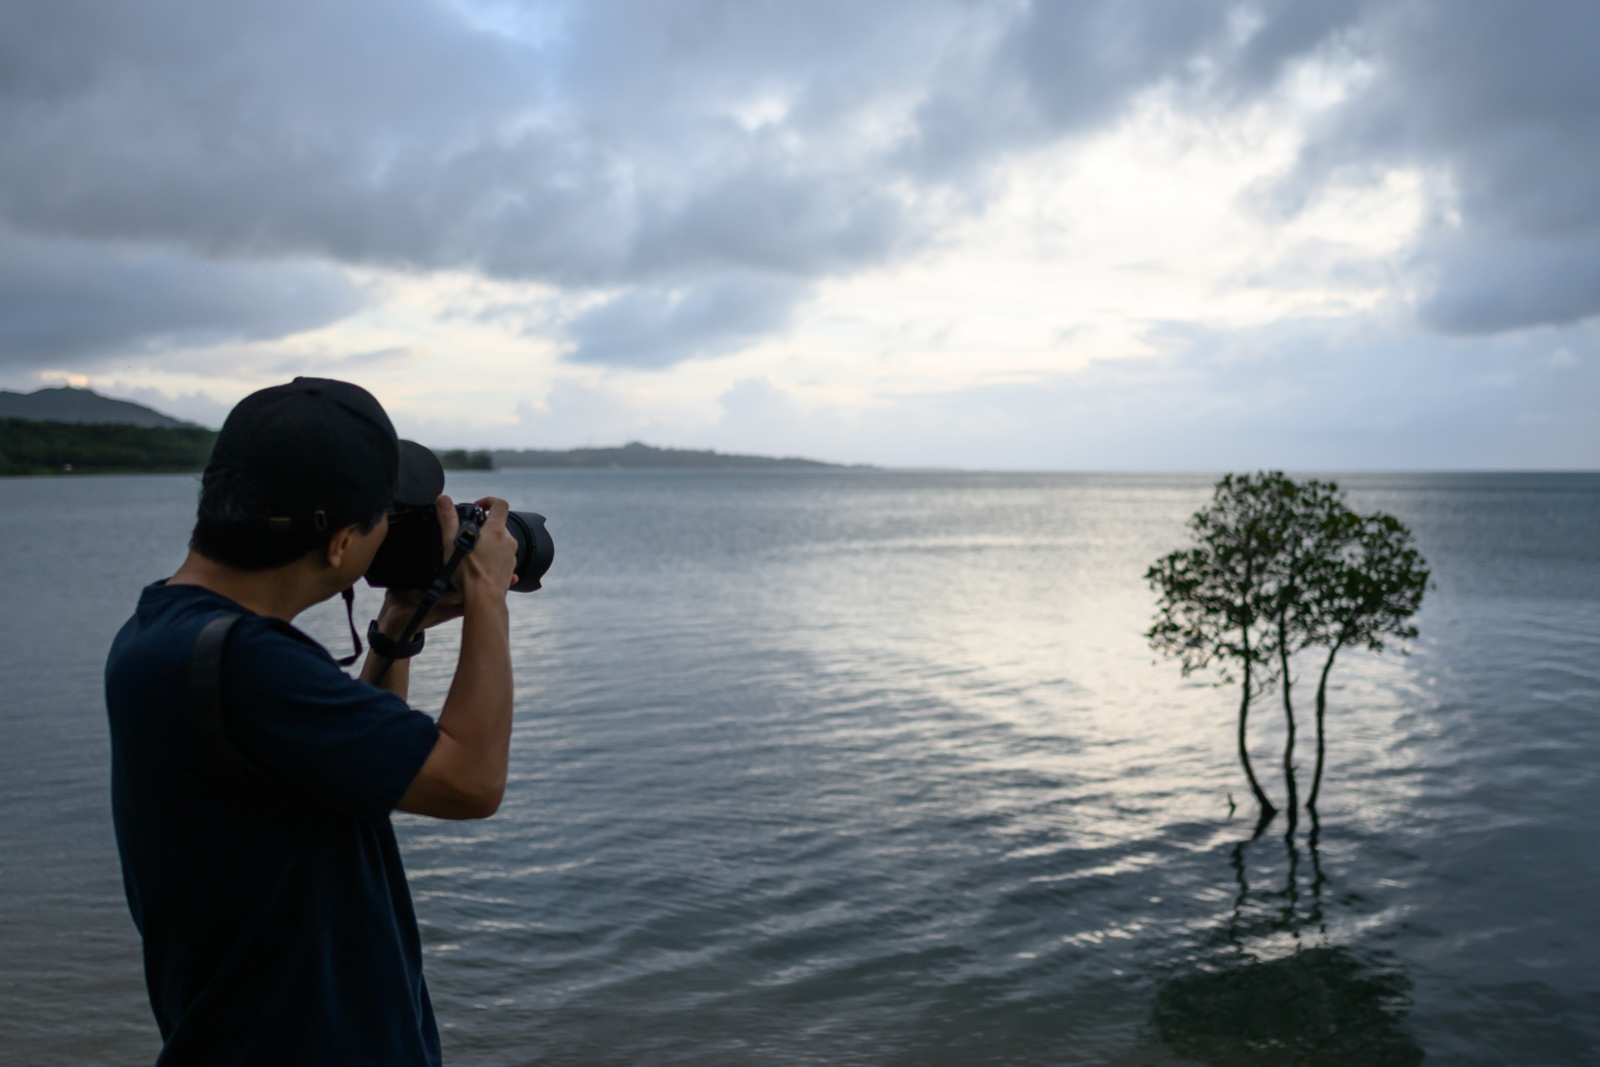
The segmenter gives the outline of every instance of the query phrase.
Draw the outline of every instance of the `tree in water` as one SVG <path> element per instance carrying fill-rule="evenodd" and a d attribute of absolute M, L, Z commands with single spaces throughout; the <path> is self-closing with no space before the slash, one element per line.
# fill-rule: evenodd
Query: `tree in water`
<path fill-rule="evenodd" d="M 1237 732 L 1238 756 L 1260 811 L 1259 828 L 1265 826 L 1277 812 L 1255 775 L 1248 751 L 1248 717 L 1252 700 L 1271 684 L 1274 669 L 1270 633 L 1261 625 L 1269 607 L 1264 594 L 1264 579 L 1278 554 L 1282 508 L 1269 475 L 1228 475 L 1216 484 L 1211 504 L 1192 515 L 1188 525 L 1195 544 L 1160 558 L 1144 576 L 1158 596 L 1157 619 L 1145 636 L 1157 652 L 1179 658 L 1183 675 L 1209 667 L 1218 670 L 1219 684 L 1231 683 L 1237 670 L 1241 687 Z"/>
<path fill-rule="evenodd" d="M 1316 646 L 1325 649 L 1315 697 L 1317 752 L 1313 781 L 1306 807 L 1315 816 L 1325 764 L 1325 715 L 1328 678 L 1338 653 L 1347 647 L 1382 653 L 1387 648 L 1387 639 L 1410 640 L 1419 633 L 1410 620 L 1419 609 L 1431 575 L 1414 544 L 1410 530 L 1394 516 L 1382 513 L 1356 517 L 1339 499 L 1323 516 L 1325 554 L 1312 574 L 1292 626 L 1304 647 Z"/>
<path fill-rule="evenodd" d="M 1252 475 L 1227 475 L 1216 484 L 1212 501 L 1188 521 L 1195 545 L 1160 558 L 1144 576 L 1158 595 L 1157 619 L 1145 636 L 1158 652 L 1179 658 L 1184 675 L 1209 666 L 1218 670 L 1221 684 L 1231 682 L 1237 669 L 1242 689 L 1237 731 L 1239 758 L 1261 812 L 1258 834 L 1277 812 L 1254 774 L 1247 747 L 1247 718 L 1253 698 L 1280 683 L 1286 727 L 1283 761 L 1290 834 L 1295 830 L 1299 801 L 1294 766 L 1296 726 L 1292 695 L 1291 657 L 1314 647 L 1325 649 L 1316 694 L 1317 760 L 1307 807 L 1314 815 L 1325 766 L 1327 682 L 1338 652 L 1353 647 L 1382 652 L 1387 638 L 1409 639 L 1418 633 L 1408 620 L 1418 609 L 1430 577 L 1406 527 L 1390 514 L 1359 515 L 1349 508 L 1335 482 L 1297 482 L 1276 471 Z"/>

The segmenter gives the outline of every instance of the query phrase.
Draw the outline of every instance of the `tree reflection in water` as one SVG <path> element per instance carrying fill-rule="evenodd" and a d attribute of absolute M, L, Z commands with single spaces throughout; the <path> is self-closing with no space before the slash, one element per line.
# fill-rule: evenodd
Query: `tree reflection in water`
<path fill-rule="evenodd" d="M 1232 849 L 1231 861 L 1238 890 L 1232 912 L 1223 930 L 1225 946 L 1220 955 L 1163 984 L 1155 998 L 1154 1021 L 1163 1042 L 1182 1055 L 1218 1067 L 1347 1067 L 1410 1067 L 1423 1061 L 1424 1052 L 1402 1025 L 1410 1006 L 1408 978 L 1398 970 L 1339 946 L 1299 947 L 1290 955 L 1265 960 L 1250 950 L 1248 941 L 1285 933 L 1298 937 L 1303 928 L 1324 932 L 1323 894 L 1327 885 L 1318 850 L 1320 823 L 1314 811 L 1308 846 L 1311 869 L 1310 898 L 1302 917 L 1299 883 L 1300 852 L 1291 833 L 1285 837 L 1289 867 L 1284 890 L 1260 892 L 1257 900 L 1272 905 L 1248 920 L 1247 849 L 1261 837 L 1261 830 Z"/>

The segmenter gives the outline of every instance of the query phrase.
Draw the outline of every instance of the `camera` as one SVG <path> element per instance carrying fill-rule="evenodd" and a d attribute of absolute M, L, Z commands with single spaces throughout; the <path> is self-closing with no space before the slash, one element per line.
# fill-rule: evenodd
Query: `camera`
<path fill-rule="evenodd" d="M 387 534 L 365 577 L 371 586 L 415 591 L 427 588 L 442 569 L 443 536 L 433 502 L 443 490 L 445 478 L 442 466 L 431 451 L 412 441 L 400 441 L 400 447 L 409 454 L 403 468 L 414 473 L 398 485 Z M 543 516 L 534 512 L 509 512 L 506 526 L 517 544 L 517 583 L 512 590 L 527 593 L 541 588 L 540 580 L 553 563 L 554 546 Z M 475 503 L 456 504 L 456 511 L 463 524 L 481 525 L 488 517 Z"/>

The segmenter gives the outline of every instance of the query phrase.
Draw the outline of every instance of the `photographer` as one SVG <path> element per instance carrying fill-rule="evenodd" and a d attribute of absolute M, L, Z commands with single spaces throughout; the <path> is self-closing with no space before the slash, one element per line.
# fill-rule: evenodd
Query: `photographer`
<path fill-rule="evenodd" d="M 189 555 L 171 579 L 149 586 L 112 646 L 106 669 L 115 827 L 130 910 L 143 938 L 146 981 L 165 1046 L 159 1064 L 403 1065 L 440 1063 L 439 1040 L 422 972 L 420 938 L 389 815 L 394 809 L 446 819 L 485 818 L 497 810 L 506 780 L 513 698 L 506 593 L 516 581 L 517 543 L 507 529 L 507 504 L 495 498 L 477 502 L 489 514 L 424 626 L 460 617 L 463 624 L 457 671 L 437 722 L 406 705 L 409 657 L 423 642 L 398 644 L 419 594 L 390 591 L 369 633 L 373 646 L 359 681 L 348 677 L 325 649 L 290 624 L 300 611 L 349 590 L 367 571 L 385 538 L 397 486 L 409 476 L 393 426 L 375 397 L 348 382 L 303 378 L 249 395 L 229 414 L 206 470 Z M 458 510 L 442 495 L 436 504 L 442 562 L 458 547 Z"/>

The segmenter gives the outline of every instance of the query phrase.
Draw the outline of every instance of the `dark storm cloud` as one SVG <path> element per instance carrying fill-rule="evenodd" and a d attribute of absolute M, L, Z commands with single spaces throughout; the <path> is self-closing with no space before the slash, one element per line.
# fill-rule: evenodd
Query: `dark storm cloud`
<path fill-rule="evenodd" d="M 525 43 L 483 31 L 426 0 L 370 0 L 334 5 L 298 0 L 243 6 L 163 0 L 137 5 L 50 1 L 9 15 L 0 115 L 9 149 L 0 160 L 0 210 L 16 225 L 85 237 L 179 241 L 211 255 L 320 255 L 344 262 L 420 268 L 465 267 L 571 285 L 609 284 L 703 260 L 740 259 L 817 269 L 889 248 L 901 208 L 854 169 L 824 156 L 830 127 L 862 103 L 854 94 L 832 102 L 812 83 L 829 5 L 750 17 L 716 4 L 588 5 L 557 14 L 562 30 L 553 42 Z M 729 112 L 745 100 L 764 96 L 788 101 L 782 134 L 741 128 Z M 869 39 L 886 41 L 897 18 L 851 17 Z M 903 86 L 881 69 L 861 81 L 868 98 Z M 850 50 L 839 48 L 827 63 L 846 63 Z"/>
<path fill-rule="evenodd" d="M 576 362 L 651 367 L 665 366 L 691 358 L 719 355 L 745 347 L 786 323 L 799 300 L 804 296 L 804 287 L 791 280 L 736 276 L 678 291 L 640 286 L 577 317 L 570 330 L 576 345 L 568 357 Z"/>
<path fill-rule="evenodd" d="M 698 0 L 516 4 L 497 0 L 285 0 L 269 5 L 218 4 L 209 0 L 11 0 L 0 18 L 0 220 L 22 234 L 104 248 L 111 269 L 129 243 L 181 249 L 208 263 L 309 259 L 408 270 L 464 269 L 621 296 L 574 322 L 572 359 L 639 366 L 728 350 L 782 324 L 810 283 L 888 261 L 922 246 L 946 213 L 981 203 L 984 175 L 1014 151 L 1105 128 L 1147 89 L 1167 89 L 1179 106 L 1219 110 L 1251 102 L 1307 56 L 1345 56 L 1369 65 L 1371 76 L 1318 132 L 1283 196 L 1291 205 L 1338 176 L 1415 163 L 1452 176 L 1459 218 L 1443 216 L 1418 253 L 1437 285 L 1421 311 L 1442 331 L 1489 331 L 1582 318 L 1600 312 L 1600 200 L 1589 191 L 1600 153 L 1600 81 L 1586 47 L 1600 35 L 1600 8 L 1585 2 L 1513 5 L 1481 0 L 1081 0 L 1075 3 L 939 0 L 730 4 Z M 93 347 L 64 324 L 60 338 L 36 334 L 39 351 L 86 352 Z M 649 343 L 648 320 L 665 329 L 660 350 L 631 349 Z M 345 283 L 329 272 L 327 306 L 338 306 Z M 95 288 L 93 254 L 84 253 L 85 287 Z M 117 331 L 102 332 L 101 349 L 125 343 Z"/>
<path fill-rule="evenodd" d="M 1436 220 L 1417 253 L 1434 275 L 1435 289 L 1422 306 L 1424 322 L 1447 332 L 1491 333 L 1528 326 L 1567 323 L 1600 313 L 1600 200 L 1593 177 L 1600 169 L 1600 65 L 1594 62 L 1593 45 L 1600 37 L 1600 6 L 1580 0 L 1509 4 L 1488 0 L 1414 0 L 1401 4 L 1373 6 L 1351 38 L 1357 50 L 1377 64 L 1371 84 L 1348 101 L 1310 144 L 1290 189 L 1313 187 L 1344 172 L 1359 175 L 1389 164 L 1414 164 L 1443 170 L 1454 190 L 1453 211 Z"/>
<path fill-rule="evenodd" d="M 108 351 L 141 352 L 234 339 L 273 337 L 321 326 L 351 313 L 362 299 L 340 272 L 324 266 L 271 263 L 207 263 L 179 251 L 18 238 L 0 232 L 0 364 L 15 368 L 61 367 Z"/>
<path fill-rule="evenodd" d="M 716 303 L 729 270 L 818 275 L 880 260 L 911 240 L 906 201 L 885 188 L 854 123 L 864 106 L 920 83 L 930 60 L 964 16 L 956 7 L 913 18 L 914 4 L 755 7 L 693 3 L 546 5 L 545 17 L 494 32 L 448 5 L 421 0 L 231 5 L 175 0 L 139 4 L 51 0 L 8 5 L 0 41 L 0 218 L 29 233 L 82 240 L 177 244 L 209 259 L 299 257 L 422 271 L 456 267 L 576 288 L 638 285 L 711 288 L 703 302 Z M 707 323 L 711 336 L 738 332 Z"/>
<path fill-rule="evenodd" d="M 1290 65 L 1342 41 L 1371 0 L 1325 0 L 1314 5 L 1290 0 L 1102 0 L 1076 3 L 1039 2 L 1019 4 L 985 46 L 947 59 L 940 79 L 929 85 L 914 134 L 904 147 L 904 160 L 915 169 L 940 177 L 984 167 L 1008 150 L 1093 131 L 1117 119 L 1135 96 L 1152 88 L 1172 89 L 1181 103 L 1206 109 L 1243 103 L 1272 88 Z"/>
<path fill-rule="evenodd" d="M 1422 307 L 1426 322 L 1445 333 L 1488 334 L 1523 327 L 1576 322 L 1600 312 L 1600 235 L 1578 231 L 1570 236 L 1510 231 L 1502 225 L 1493 232 L 1481 225 L 1465 234 L 1453 233 L 1434 238 L 1429 249 L 1437 263 L 1438 283 Z"/>

